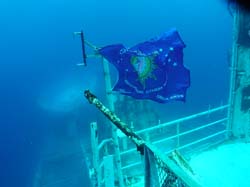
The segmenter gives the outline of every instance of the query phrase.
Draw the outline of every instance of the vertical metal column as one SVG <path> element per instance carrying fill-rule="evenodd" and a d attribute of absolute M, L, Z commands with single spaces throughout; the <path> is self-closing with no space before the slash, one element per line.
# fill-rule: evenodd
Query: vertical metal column
<path fill-rule="evenodd" d="M 117 173 L 120 187 L 124 187 L 123 175 L 122 172 L 121 161 L 119 144 L 118 139 L 117 132 L 117 128 L 111 123 L 110 123 L 112 127 L 112 135 L 115 151 L 115 165 L 117 169 Z M 103 65 L 105 82 L 107 98 L 109 103 L 109 107 L 113 113 L 115 109 L 114 104 L 114 97 L 111 92 L 112 88 L 111 87 L 111 81 L 110 74 L 109 65 L 106 59 L 102 58 L 102 61 Z"/>
<path fill-rule="evenodd" d="M 248 144 L 250 141 L 250 135 L 249 137 L 250 129 L 250 118 L 248 118 L 248 121 L 245 126 L 245 140 Z M 248 114 L 250 117 L 250 111 L 249 109 Z"/>
<path fill-rule="evenodd" d="M 227 129 L 227 139 L 231 137 L 232 135 L 233 117 L 235 97 L 236 87 L 236 74 L 238 58 L 238 43 L 237 45 L 238 34 L 239 10 L 237 7 L 234 14 L 233 25 L 233 36 L 232 53 L 230 69 L 231 71 L 230 77 L 230 81 L 229 100 L 228 118 Z"/>
<path fill-rule="evenodd" d="M 93 167 L 94 169 L 93 176 L 91 176 L 92 182 L 94 187 L 100 187 L 101 177 L 100 173 L 99 160 L 99 156 L 98 143 L 98 139 L 97 126 L 96 122 L 92 122 L 91 125 L 91 145 L 93 157 Z"/>
<path fill-rule="evenodd" d="M 104 164 L 104 181 L 105 187 L 115 187 L 115 185 L 114 180 L 115 182 L 114 176 L 114 172 L 113 167 L 114 169 L 113 162 L 114 164 L 113 159 L 113 155 L 107 155 L 109 156 L 104 156 L 103 160 Z"/>
<path fill-rule="evenodd" d="M 175 147 L 179 148 L 180 146 L 180 122 L 178 122 L 176 127 L 177 129 L 176 128 L 177 136 L 177 146 Z"/>

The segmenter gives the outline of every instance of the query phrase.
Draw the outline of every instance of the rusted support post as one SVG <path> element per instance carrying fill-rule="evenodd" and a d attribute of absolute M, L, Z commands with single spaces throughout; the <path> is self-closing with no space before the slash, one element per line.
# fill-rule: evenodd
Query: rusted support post
<path fill-rule="evenodd" d="M 117 174 L 119 183 L 119 187 L 124 187 L 124 183 L 122 171 L 120 154 L 120 150 L 118 138 L 117 133 L 117 128 L 113 125 L 111 123 L 112 129 L 112 137 L 114 146 L 115 154 L 115 158 L 114 156 L 115 161 L 115 165 L 117 170 Z M 103 57 L 102 59 L 104 74 L 107 98 L 109 105 L 110 109 L 113 111 L 115 110 L 114 103 L 114 97 L 111 92 L 112 88 L 111 87 L 111 82 L 109 66 L 108 62 Z"/>
<path fill-rule="evenodd" d="M 100 182 L 101 180 L 100 175 L 99 158 L 98 141 L 98 137 L 97 124 L 96 122 L 92 122 L 91 125 L 91 145 L 93 157 L 93 167 L 94 171 L 91 177 L 92 178 L 92 182 L 94 187 L 100 187 Z"/>

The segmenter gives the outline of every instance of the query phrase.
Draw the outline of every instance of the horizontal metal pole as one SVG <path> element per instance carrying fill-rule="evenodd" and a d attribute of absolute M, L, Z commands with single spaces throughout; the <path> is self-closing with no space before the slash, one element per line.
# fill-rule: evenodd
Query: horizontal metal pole
<path fill-rule="evenodd" d="M 165 123 L 152 127 L 135 132 L 137 133 L 141 133 L 153 130 L 160 128 L 162 128 L 173 124 L 182 122 L 188 120 L 204 115 L 212 113 L 217 111 L 222 110 L 228 107 L 230 105 L 226 105 L 212 109 L 199 113 L 189 116 L 179 119 Z M 99 143 L 98 149 L 100 150 L 104 145 L 105 144 L 113 140 L 111 139 L 106 139 L 102 141 L 100 145 Z M 133 149 L 128 150 L 121 153 L 122 154 L 126 154 L 134 151 L 137 150 L 133 148 Z M 165 139 L 165 141 L 169 139 L 174 138 L 174 136 L 172 136 Z M 223 118 L 226 119 L 228 118 Z M 175 136 L 176 138 L 176 135 Z"/>
<path fill-rule="evenodd" d="M 182 133 L 171 136 L 164 139 L 158 140 L 159 141 L 154 141 L 153 144 L 157 144 L 171 139 L 177 138 L 178 136 L 182 136 L 188 134 L 202 129 L 207 127 L 212 126 L 216 124 L 220 123 L 227 120 L 227 118 L 223 118 L 223 119 L 215 121 L 199 127 L 193 129 L 188 131 L 186 131 Z"/>
<path fill-rule="evenodd" d="M 217 136 L 226 132 L 226 130 L 225 130 L 218 132 L 214 134 L 198 140 L 191 143 L 187 144 L 183 146 L 180 146 L 178 149 L 183 149 L 190 146 L 206 140 L 211 138 Z M 130 169 L 128 168 L 134 167 L 142 163 L 140 162 L 135 162 L 135 163 L 127 165 L 127 166 L 122 167 L 123 171 L 125 169 Z M 172 150 L 164 152 L 164 154 L 166 154 L 170 153 L 175 150 L 177 149 L 173 149 Z"/>
<path fill-rule="evenodd" d="M 226 130 L 222 130 L 224 131 L 220 131 L 214 134 L 208 136 L 200 139 L 191 143 L 184 145 L 179 147 L 178 149 L 183 149 L 190 146 L 201 142 L 211 138 L 217 136 L 226 132 L 228 131 Z"/>
<path fill-rule="evenodd" d="M 142 164 L 142 162 L 135 162 L 135 163 L 127 165 L 127 166 L 122 167 L 123 170 L 128 169 L 132 167 L 134 167 L 138 165 Z"/>
<path fill-rule="evenodd" d="M 84 43 L 94 50 L 98 50 L 98 47 L 89 42 L 90 41 L 85 40 Z"/>
<path fill-rule="evenodd" d="M 122 152 L 121 151 L 121 155 L 127 154 L 133 152 L 134 152 L 138 149 L 133 148 Z"/>
<path fill-rule="evenodd" d="M 227 121 L 228 118 L 225 118 L 218 120 L 207 124 L 200 127 L 198 127 L 194 129 L 187 131 L 184 132 L 179 134 L 179 136 L 181 136 L 197 131 L 203 129 L 207 127 L 212 126 L 216 124 L 221 123 L 225 121 Z"/>
<path fill-rule="evenodd" d="M 228 108 L 229 105 L 225 105 L 220 107 L 219 107 L 202 112 L 189 116 L 179 119 L 165 123 L 146 129 L 141 130 L 136 132 L 137 133 L 141 133 L 149 131 L 156 129 L 165 127 L 173 124 L 178 123 L 192 119 L 198 117 L 209 114 Z M 229 118 L 224 118 L 219 120 L 218 120 L 194 129 L 181 133 L 178 135 L 176 135 L 166 138 L 165 139 L 153 142 L 153 144 L 156 144 L 165 141 L 175 138 L 179 136 L 184 136 L 182 135 L 188 134 L 192 132 L 197 131 L 202 129 L 222 122 L 227 120 Z M 180 147 L 177 149 L 182 149 L 187 147 L 193 145 L 211 138 L 223 133 L 227 131 L 225 130 L 218 132 L 209 136 L 203 138 L 193 142 Z M 112 141 L 112 139 L 106 139 L 105 141 L 104 139 L 98 147 L 99 150 L 107 143 Z M 134 148 L 121 152 L 121 155 L 130 154 L 128 153 L 136 152 L 136 150 L 137 149 Z M 141 164 L 141 162 L 138 162 L 122 167 L 123 170 L 126 169 L 133 167 L 137 165 Z"/>
<path fill-rule="evenodd" d="M 98 146 L 98 147 L 99 152 L 101 148 L 102 149 L 103 146 L 108 143 L 112 141 L 112 139 L 110 138 L 108 139 L 106 139 L 101 142 Z"/>
<path fill-rule="evenodd" d="M 182 133 L 178 134 L 168 137 L 167 138 L 152 142 L 153 144 L 157 144 L 171 139 L 177 138 L 178 136 L 182 136 L 186 134 L 188 134 L 192 132 L 197 131 L 204 128 L 214 125 L 218 123 L 220 123 L 227 120 L 227 118 L 222 118 L 224 119 L 218 120 L 216 121 L 202 126 L 188 131 L 186 131 Z M 123 155 L 128 154 L 137 150 L 134 148 L 131 149 L 127 150 L 128 151 L 124 151 L 120 154 Z"/>
<path fill-rule="evenodd" d="M 206 146 L 207 148 L 218 144 L 223 142 L 226 140 L 221 140 L 219 141 L 218 141 L 214 143 L 207 143 Z M 166 152 L 165 153 L 165 154 L 169 154 L 175 150 L 177 149 L 177 150 L 180 148 L 175 148 L 170 150 Z M 204 148 L 202 149 L 203 150 L 204 150 Z M 205 147 L 205 145 L 203 146 Z M 200 150 L 201 150 L 201 149 L 200 149 Z"/>
<path fill-rule="evenodd" d="M 101 58 L 102 56 L 98 54 L 91 54 L 87 55 L 87 58 Z"/>
<path fill-rule="evenodd" d="M 178 123 L 189 120 L 195 118 L 208 114 L 210 114 L 224 109 L 228 108 L 229 105 L 226 105 L 222 106 L 202 112 L 189 116 L 175 120 L 155 126 L 145 129 L 137 131 L 136 130 L 136 134 L 145 133 L 143 132 L 151 131 L 156 129 L 165 127 L 173 124 Z"/>

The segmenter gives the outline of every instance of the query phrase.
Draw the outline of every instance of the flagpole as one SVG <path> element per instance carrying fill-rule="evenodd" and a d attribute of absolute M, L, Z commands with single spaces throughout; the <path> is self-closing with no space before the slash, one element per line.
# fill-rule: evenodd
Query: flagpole
<path fill-rule="evenodd" d="M 117 133 L 117 129 L 111 122 L 112 132 L 112 136 L 114 145 L 115 155 L 115 163 L 117 171 L 118 179 L 119 183 L 119 187 L 124 187 L 124 183 L 122 171 L 121 162 L 120 151 Z M 79 66 L 85 66 L 87 65 L 86 60 L 86 58 L 100 57 L 97 52 L 99 48 L 88 41 L 84 39 L 83 35 L 83 31 L 79 32 L 75 32 L 72 34 L 76 35 L 80 35 L 81 37 L 82 44 L 83 56 L 84 62 L 82 63 L 76 64 Z M 115 109 L 114 104 L 114 97 L 111 92 L 112 90 L 111 84 L 111 80 L 109 66 L 107 60 L 102 57 L 102 61 L 104 73 L 105 82 L 106 94 L 110 109 L 114 112 Z M 91 48 L 93 49 L 95 54 L 90 55 L 86 55 L 85 52 L 84 44 L 85 44 Z"/>
<path fill-rule="evenodd" d="M 111 122 L 112 130 L 112 135 L 115 151 L 115 161 L 117 169 L 117 173 L 119 182 L 119 187 L 124 187 L 123 172 L 122 174 L 121 160 L 119 144 L 118 139 L 117 133 L 117 129 Z M 112 93 L 111 81 L 109 65 L 106 59 L 102 57 L 102 61 L 104 73 L 105 82 L 106 94 L 110 109 L 113 113 L 115 111 L 114 102 L 114 96 Z"/>

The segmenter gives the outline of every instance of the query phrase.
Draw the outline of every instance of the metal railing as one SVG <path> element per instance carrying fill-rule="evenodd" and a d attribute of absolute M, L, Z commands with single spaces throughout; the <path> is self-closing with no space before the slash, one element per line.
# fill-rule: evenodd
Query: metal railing
<path fill-rule="evenodd" d="M 186 155 L 193 153 L 195 151 L 200 151 L 213 145 L 215 145 L 224 141 L 226 137 L 226 126 L 228 118 L 227 115 L 228 105 L 224 105 L 216 108 L 206 110 L 206 111 L 178 119 L 141 130 L 140 130 L 135 133 L 141 136 L 146 136 L 151 142 L 157 146 L 166 154 L 168 154 L 175 150 L 183 151 L 183 154 Z M 92 142 L 96 142 L 94 146 L 92 143 L 92 150 L 96 153 L 93 157 L 94 169 L 96 171 L 95 174 L 99 176 L 94 178 L 100 181 L 96 183 L 99 186 L 104 186 L 102 182 L 105 175 L 103 170 L 104 164 L 102 157 L 106 155 L 113 154 L 112 147 L 112 139 L 105 139 L 100 142 L 100 145 L 97 140 L 92 140 Z M 138 175 L 138 173 L 132 171 L 140 170 L 139 167 L 141 167 L 141 161 L 140 157 L 135 148 L 132 148 L 132 143 L 131 146 L 125 146 L 126 148 L 122 150 L 120 154 L 122 163 L 122 168 L 123 172 L 126 177 L 136 175 Z M 124 141 L 129 144 L 126 136 L 122 136 L 118 139 L 120 143 Z M 143 174 L 143 169 L 140 173 Z M 93 130 L 97 132 L 97 129 Z M 114 174 L 110 175 L 114 177 Z"/>

